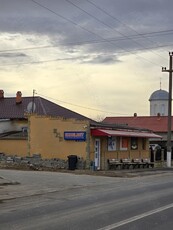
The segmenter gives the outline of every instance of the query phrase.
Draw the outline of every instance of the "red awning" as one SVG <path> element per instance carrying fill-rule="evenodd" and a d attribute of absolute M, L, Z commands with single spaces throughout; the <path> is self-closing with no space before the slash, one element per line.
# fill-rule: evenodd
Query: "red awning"
<path fill-rule="evenodd" d="M 100 129 L 92 129 L 91 131 L 91 135 L 94 136 L 122 136 L 133 137 L 137 137 L 154 138 L 162 138 L 162 136 L 152 133 L 148 132 L 131 131 L 117 130 Z"/>

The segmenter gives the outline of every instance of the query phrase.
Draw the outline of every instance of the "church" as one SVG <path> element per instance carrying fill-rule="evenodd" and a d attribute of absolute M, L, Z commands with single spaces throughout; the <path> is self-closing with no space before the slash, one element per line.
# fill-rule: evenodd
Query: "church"
<path fill-rule="evenodd" d="M 150 116 L 138 116 L 137 113 L 134 113 L 134 116 L 118 117 L 107 117 L 102 121 L 105 123 L 123 124 L 127 124 L 128 126 L 141 128 L 148 129 L 152 130 L 155 133 L 163 137 L 161 138 L 163 139 L 152 139 L 150 140 L 150 144 L 157 144 L 164 148 L 166 147 L 167 139 L 167 133 L 168 127 L 167 129 L 168 123 L 167 125 L 168 119 L 168 107 L 169 93 L 166 91 L 161 89 L 154 91 L 151 95 L 149 99 L 150 105 Z M 171 129 L 173 132 L 173 116 L 172 119 L 172 125 Z M 171 139 L 173 143 L 173 136 L 171 136 Z"/>

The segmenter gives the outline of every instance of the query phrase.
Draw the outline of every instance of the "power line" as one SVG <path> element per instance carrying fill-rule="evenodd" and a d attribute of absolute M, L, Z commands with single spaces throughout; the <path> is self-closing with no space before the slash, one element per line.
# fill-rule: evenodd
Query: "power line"
<path fill-rule="evenodd" d="M 0 67 L 17 66 L 32 64 L 40 64 L 52 62 L 65 61 L 76 61 L 81 58 L 82 59 L 84 59 L 88 56 L 80 56 L 76 57 L 63 58 L 48 60 L 36 61 L 24 62 L 12 63 L 8 63 L 0 64 Z M 138 50 L 137 48 L 135 51 L 140 51 L 149 49 L 153 48 L 151 49 L 159 48 L 163 48 L 167 46 L 171 46 L 171 44 L 167 45 L 163 45 L 163 46 L 152 47 Z M 130 52 L 126 51 L 119 51 L 119 53 L 123 54 L 128 53 Z M 151 63 L 156 65 L 156 64 L 149 61 Z M 147 58 L 146 61 L 148 61 Z M 19 49 L 22 50 L 24 49 Z M 14 51 L 16 50 L 11 50 Z M 142 58 L 144 59 L 143 56 Z M 42 48 L 44 48 L 43 46 Z M 0 52 L 2 52 L 1 50 Z"/>
<path fill-rule="evenodd" d="M 34 64 L 40 64 L 48 62 L 64 61 L 75 60 L 75 58 L 73 57 L 71 58 L 63 58 L 50 60 L 36 61 L 26 62 L 20 63 L 22 62 L 18 63 L 12 63 L 4 64 L 0 65 L 1 67 L 8 66 L 17 66 L 21 65 Z"/>
<path fill-rule="evenodd" d="M 69 22 L 90 33 L 91 34 L 92 34 L 104 40 L 105 41 L 106 41 L 108 40 L 104 38 L 90 30 L 86 29 L 85 27 L 81 26 L 73 21 L 63 16 L 58 13 L 56 13 L 56 12 L 41 4 L 34 0 L 29 0 L 31 1 L 43 8 L 58 16 L 59 17 L 60 17 Z M 138 57 L 143 59 L 148 62 L 152 64 L 160 67 L 160 65 L 150 60 L 148 60 L 148 59 L 138 55 L 135 54 L 137 53 L 130 51 L 128 51 L 123 48 L 118 46 L 120 49 L 125 50 L 125 51 L 130 53 Z M 115 43 L 110 42 L 108 43 L 115 47 L 114 44 Z"/>
<path fill-rule="evenodd" d="M 120 32 L 113 27 L 99 19 L 93 15 L 88 12 L 77 5 L 74 3 L 70 1 L 72 0 L 66 0 L 66 1 L 81 11 L 85 13 L 99 22 L 111 29 L 115 31 L 121 35 L 129 40 L 131 40 L 138 45 L 144 48 L 147 48 L 141 44 L 140 43 L 136 41 L 132 38 L 128 36 L 127 36 L 121 32 Z M 162 58 L 163 58 L 162 56 L 152 51 L 149 52 L 151 52 L 156 55 L 157 55 Z"/>
<path fill-rule="evenodd" d="M 0 50 L 0 53 L 5 52 L 12 52 L 26 50 L 42 49 L 51 48 L 59 47 L 57 46 L 59 45 L 66 45 L 64 46 L 70 45 L 75 45 L 73 46 L 88 44 L 100 43 L 104 43 L 114 41 L 114 42 L 123 40 L 127 40 L 127 38 L 121 37 L 119 38 L 115 38 L 117 39 L 111 38 L 112 39 L 107 39 L 107 41 L 103 40 L 90 40 L 74 42 L 69 42 L 65 44 L 64 43 L 60 43 L 57 45 L 52 45 L 39 46 L 29 47 L 18 48 L 12 49 Z M 136 35 L 132 35 L 128 37 L 137 39 L 142 37 L 140 36 L 143 36 L 145 38 L 148 36 L 146 35 L 155 36 L 159 36 L 163 34 L 163 33 L 167 33 L 169 34 L 173 33 L 173 30 L 160 30 L 162 31 L 158 31 L 143 33 L 139 33 Z M 172 46 L 172 44 L 166 45 L 160 45 L 148 48 L 145 49 L 154 49 L 162 47 L 171 46 Z"/>
<path fill-rule="evenodd" d="M 77 107 L 84 108 L 84 109 L 96 111 L 101 112 L 112 114 L 124 115 L 128 115 L 129 114 L 116 113 L 103 110 L 95 109 L 96 108 L 87 107 L 76 104 L 75 104 L 68 102 L 57 99 L 47 96 L 43 95 L 39 93 L 35 93 L 38 95 L 52 100 L 61 102 L 62 103 L 70 105 Z"/>
<path fill-rule="evenodd" d="M 146 39 L 147 38 L 150 42 L 155 43 L 155 42 L 151 40 L 142 34 L 138 33 L 138 31 L 137 31 L 133 28 L 129 26 L 123 22 L 118 19 L 117 17 L 113 16 L 106 11 L 102 8 L 98 6 L 98 5 L 94 3 L 89 0 L 85 0 L 94 6 L 102 12 L 104 13 L 113 19 L 117 21 L 126 27 L 133 31 L 138 35 Z M 161 56 L 161 57 L 165 59 L 165 58 Z M 161 55 L 157 54 L 158 55 L 160 56 Z"/>
<path fill-rule="evenodd" d="M 115 38 L 117 39 L 111 38 L 106 40 L 90 40 L 74 42 L 69 42 L 65 44 L 64 43 L 60 43 L 57 45 L 50 45 L 40 46 L 28 47 L 18 48 L 12 49 L 0 50 L 0 53 L 9 52 L 13 52 L 25 50 L 43 49 L 51 48 L 55 48 L 59 46 L 59 45 L 62 46 L 62 45 L 66 46 L 71 45 L 75 46 L 89 44 L 106 43 L 112 42 L 116 42 L 120 41 L 127 40 L 127 38 L 121 37 L 119 38 Z M 172 46 L 172 44 L 164 44 L 166 45 L 161 45 L 150 47 L 145 48 L 141 49 L 136 49 L 137 51 L 151 49 L 163 48 L 164 47 Z M 156 31 L 158 32 L 154 32 L 142 34 L 140 35 L 146 36 L 144 35 L 157 34 L 163 32 L 161 31 Z M 132 35 L 131 38 L 139 38 L 138 35 Z M 172 32 L 173 34 L 173 29 Z"/>

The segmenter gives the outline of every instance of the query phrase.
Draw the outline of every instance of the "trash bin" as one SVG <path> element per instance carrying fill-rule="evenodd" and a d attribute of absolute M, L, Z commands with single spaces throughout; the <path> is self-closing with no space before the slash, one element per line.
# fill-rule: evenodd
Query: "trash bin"
<path fill-rule="evenodd" d="M 71 170 L 75 170 L 76 169 L 77 161 L 77 156 L 75 155 L 69 155 L 68 158 L 68 169 Z"/>
<path fill-rule="evenodd" d="M 91 161 L 90 165 L 90 169 L 93 171 L 95 171 L 95 162 L 93 161 Z"/>

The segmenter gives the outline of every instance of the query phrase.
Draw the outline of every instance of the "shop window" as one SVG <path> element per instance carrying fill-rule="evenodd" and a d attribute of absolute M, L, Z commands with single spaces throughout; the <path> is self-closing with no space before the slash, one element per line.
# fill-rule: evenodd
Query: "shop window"
<path fill-rule="evenodd" d="M 138 148 L 138 138 L 136 137 L 132 137 L 131 140 L 131 149 L 133 150 L 137 150 Z"/>
<path fill-rule="evenodd" d="M 116 149 L 116 138 L 114 137 L 108 137 L 108 151 L 115 151 Z"/>
<path fill-rule="evenodd" d="M 127 150 L 128 148 L 128 137 L 121 137 L 120 140 L 120 150 Z"/>

